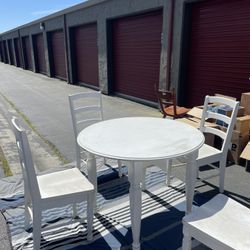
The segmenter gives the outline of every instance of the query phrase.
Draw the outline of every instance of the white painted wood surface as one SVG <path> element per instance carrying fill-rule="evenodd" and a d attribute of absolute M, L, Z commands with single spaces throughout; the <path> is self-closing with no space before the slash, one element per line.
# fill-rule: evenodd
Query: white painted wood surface
<path fill-rule="evenodd" d="M 183 232 L 184 236 L 182 250 L 191 250 L 191 238 L 193 237 L 204 244 L 213 249 L 233 250 L 231 249 L 240 250 L 250 250 L 250 240 L 249 236 L 250 230 L 250 209 L 244 206 L 232 199 L 222 194 L 218 194 L 208 202 L 200 207 L 196 208 L 193 212 L 183 218 Z"/>

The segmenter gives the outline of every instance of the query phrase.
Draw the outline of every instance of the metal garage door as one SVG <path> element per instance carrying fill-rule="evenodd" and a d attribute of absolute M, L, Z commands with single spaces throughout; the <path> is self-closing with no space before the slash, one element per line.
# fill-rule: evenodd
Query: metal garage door
<path fill-rule="evenodd" d="M 220 93 L 226 95 L 233 96 L 239 99 L 242 92 L 250 91 L 250 80 L 249 82 L 250 71 L 250 0 L 244 0 L 236 1 L 234 0 L 215 0 L 196 3 L 192 5 L 191 19 L 190 42 L 187 68 L 188 70 L 186 82 L 187 86 L 186 93 L 186 106 L 192 106 L 202 104 L 204 100 L 205 95 L 209 94 Z"/>
<path fill-rule="evenodd" d="M 97 24 L 89 24 L 83 26 L 75 27 L 72 32 L 73 38 L 73 46 L 74 50 L 73 53 L 75 60 L 76 81 L 78 82 L 87 84 L 91 86 L 99 86 L 98 79 L 98 59 L 97 36 Z"/>
<path fill-rule="evenodd" d="M 4 60 L 3 55 L 2 42 L 1 40 L 0 43 L 0 59 L 2 63 Z"/>
<path fill-rule="evenodd" d="M 4 61 L 5 63 L 9 63 L 8 59 L 7 48 L 7 42 L 5 39 L 3 42 L 2 40 L 3 49 Z"/>
<path fill-rule="evenodd" d="M 46 67 L 45 54 L 44 45 L 43 34 L 38 34 L 34 36 L 34 51 L 36 63 L 36 67 L 37 72 L 45 74 L 47 73 Z"/>
<path fill-rule="evenodd" d="M 22 40 L 23 49 L 24 57 L 24 61 L 25 69 L 32 70 L 33 70 L 33 66 L 31 54 L 31 46 L 29 36 L 25 36 L 27 37 L 23 37 Z"/>
<path fill-rule="evenodd" d="M 51 58 L 52 72 L 53 70 L 52 75 L 58 78 L 66 80 L 67 76 L 66 71 L 65 51 L 64 34 L 62 30 L 59 31 L 57 31 L 51 32 L 49 38 L 50 38 Z"/>
<path fill-rule="evenodd" d="M 22 59 L 21 61 L 22 56 L 21 55 L 21 50 L 19 38 L 15 38 L 14 41 L 14 48 L 16 60 L 16 66 L 19 67 L 21 66 L 21 63 Z"/>
<path fill-rule="evenodd" d="M 13 51 L 13 47 L 12 40 L 8 40 L 7 43 L 8 41 L 8 47 L 9 59 L 10 61 L 8 62 L 12 65 L 14 65 L 14 60 Z"/>
<path fill-rule="evenodd" d="M 158 86 L 159 80 L 160 59 L 161 45 L 162 19 L 162 11 L 155 11 L 149 13 L 133 16 L 118 19 L 113 21 L 112 26 L 112 35 L 113 57 L 112 63 L 113 77 L 113 87 L 115 92 L 142 99 L 155 102 L 156 100 L 154 85 Z"/>

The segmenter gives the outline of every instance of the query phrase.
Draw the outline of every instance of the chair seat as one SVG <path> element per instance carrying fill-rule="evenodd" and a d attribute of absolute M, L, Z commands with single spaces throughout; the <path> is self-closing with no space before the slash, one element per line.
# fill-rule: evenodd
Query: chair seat
<path fill-rule="evenodd" d="M 51 198 L 61 196 L 68 195 L 76 193 L 80 193 L 89 191 L 94 190 L 94 186 L 88 180 L 77 168 L 71 168 L 73 169 L 69 169 L 43 175 L 37 176 L 38 183 L 40 191 L 41 197 L 43 199 Z"/>
<path fill-rule="evenodd" d="M 216 157 L 214 156 L 222 154 L 220 153 L 222 152 L 218 149 L 213 147 L 206 144 L 202 144 L 204 145 L 199 149 L 198 161 L 205 158 L 209 157 L 213 157 L 212 156 L 216 158 Z M 198 164 L 199 166 L 201 165 L 199 164 Z"/>
<path fill-rule="evenodd" d="M 250 210 L 246 207 L 226 196 L 222 194 L 215 195 L 215 197 L 205 204 L 198 208 L 193 210 L 191 214 L 187 215 L 183 218 L 183 222 L 187 227 L 193 237 L 202 242 L 208 246 L 214 249 L 233 249 L 244 250 L 250 249 L 250 239 L 249 235 L 250 231 Z M 205 233 L 206 237 L 203 237 Z M 217 247 L 215 247 L 214 243 Z"/>
<path fill-rule="evenodd" d="M 176 106 L 176 109 L 177 115 L 180 115 L 178 116 L 186 114 L 186 113 L 190 110 L 184 107 L 182 107 Z M 170 116 L 174 116 L 175 115 L 174 112 L 174 106 L 171 106 L 164 108 L 164 112 Z"/>

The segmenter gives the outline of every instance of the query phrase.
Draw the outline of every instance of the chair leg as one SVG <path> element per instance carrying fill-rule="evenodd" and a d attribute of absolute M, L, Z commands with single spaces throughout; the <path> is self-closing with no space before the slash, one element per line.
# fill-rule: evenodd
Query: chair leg
<path fill-rule="evenodd" d="M 118 166 L 119 176 L 121 179 L 122 175 L 122 164 L 121 160 L 118 160 Z"/>
<path fill-rule="evenodd" d="M 73 205 L 72 203 L 73 214 L 73 218 L 77 218 L 78 214 L 77 208 L 77 204 L 75 202 Z"/>
<path fill-rule="evenodd" d="M 182 250 L 191 250 L 191 235 L 188 230 L 187 226 L 184 223 L 183 225 L 183 235 L 184 235 L 182 243 Z"/>
<path fill-rule="evenodd" d="M 25 197 L 25 229 L 26 231 L 30 229 L 31 225 L 31 216 L 29 208 L 30 209 L 31 209 L 31 205 L 30 196 L 29 192 L 26 192 L 24 199 Z"/>
<path fill-rule="evenodd" d="M 167 160 L 166 164 L 167 172 L 167 183 L 166 181 L 167 186 L 169 186 L 171 181 L 171 177 L 172 167 L 172 160 L 170 159 L 171 160 Z"/>
<path fill-rule="evenodd" d="M 26 204 L 28 205 L 25 204 L 25 230 L 28 231 L 30 229 L 31 225 L 31 217 L 29 209 L 30 205 Z"/>
<path fill-rule="evenodd" d="M 107 163 L 107 159 L 105 158 L 103 158 L 103 162 L 105 166 Z"/>
<path fill-rule="evenodd" d="M 142 190 L 146 190 L 146 179 L 145 181 L 146 177 L 146 172 L 147 168 L 144 166 L 142 171 L 141 184 L 141 188 Z"/>
<path fill-rule="evenodd" d="M 93 219 L 94 213 L 93 215 L 94 207 L 94 193 L 90 193 L 88 196 L 87 207 L 87 239 L 88 241 L 92 240 L 93 236 L 92 232 L 93 226 Z"/>
<path fill-rule="evenodd" d="M 79 170 L 81 166 L 81 154 L 80 149 L 78 145 L 76 145 L 76 166 Z"/>
<path fill-rule="evenodd" d="M 219 189 L 220 193 L 223 193 L 224 191 L 224 187 L 225 175 L 226 163 L 226 159 L 222 159 L 219 164 Z"/>
<path fill-rule="evenodd" d="M 42 212 L 40 208 L 36 206 L 37 207 L 33 207 L 33 242 L 34 250 L 38 250 L 40 249 L 41 235 L 41 214 Z"/>

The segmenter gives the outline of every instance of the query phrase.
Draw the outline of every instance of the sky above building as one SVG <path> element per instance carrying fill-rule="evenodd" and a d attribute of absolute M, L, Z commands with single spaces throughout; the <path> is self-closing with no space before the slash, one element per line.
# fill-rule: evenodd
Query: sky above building
<path fill-rule="evenodd" d="M 2 0 L 0 10 L 1 11 L 0 18 L 0 33 L 10 30 L 19 26 L 30 22 L 40 18 L 51 14 L 64 9 L 83 2 L 88 0 L 6 0 Z"/>

